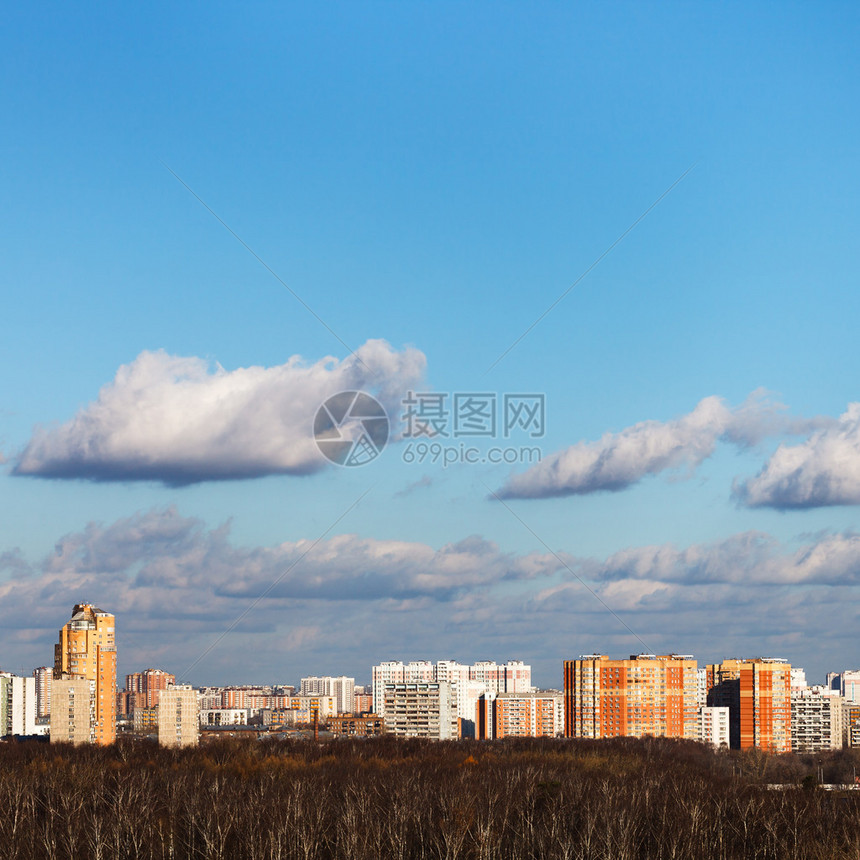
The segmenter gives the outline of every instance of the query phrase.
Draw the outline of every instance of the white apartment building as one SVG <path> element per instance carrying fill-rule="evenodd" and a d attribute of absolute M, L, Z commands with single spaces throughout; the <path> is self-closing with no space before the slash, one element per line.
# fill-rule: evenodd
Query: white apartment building
<path fill-rule="evenodd" d="M 698 716 L 698 723 L 697 738 L 700 742 L 709 744 L 718 749 L 723 748 L 728 749 L 730 744 L 729 723 L 730 708 L 726 707 L 711 707 L 705 706 L 700 708 Z"/>
<path fill-rule="evenodd" d="M 40 667 L 34 670 L 33 675 L 36 687 L 36 714 L 37 718 L 50 718 L 51 691 L 53 676 L 53 667 Z"/>
<path fill-rule="evenodd" d="M 792 667 L 790 673 L 790 685 L 792 689 L 806 688 L 808 686 L 806 678 L 806 674 L 804 669 L 799 667 Z"/>
<path fill-rule="evenodd" d="M 353 713 L 355 708 L 355 679 L 344 676 L 337 677 L 329 676 L 314 676 L 301 679 L 301 696 L 331 696 L 335 699 L 337 713 Z"/>
<path fill-rule="evenodd" d="M 212 709 L 199 709 L 199 726 L 207 726 L 248 725 L 249 712 L 248 709 L 240 708 L 216 708 Z"/>
<path fill-rule="evenodd" d="M 827 687 L 817 685 L 804 688 L 794 688 L 791 692 L 791 747 L 793 752 L 809 753 L 842 748 L 843 720 L 843 699 L 838 692 Z"/>
<path fill-rule="evenodd" d="M 374 711 L 381 716 L 385 716 L 384 688 L 388 684 L 431 682 L 444 682 L 451 685 L 451 693 L 463 737 L 473 737 L 475 733 L 475 717 L 478 698 L 485 693 L 527 693 L 533 690 L 531 682 L 531 667 L 521 661 L 509 661 L 502 665 L 491 661 L 480 661 L 470 665 L 451 660 L 442 660 L 434 664 L 429 661 L 415 661 L 405 664 L 398 661 L 385 662 L 373 667 L 372 674 Z"/>
<path fill-rule="evenodd" d="M 696 669 L 696 697 L 697 707 L 700 709 L 707 706 L 707 671 L 705 667 L 701 667 Z"/>
<path fill-rule="evenodd" d="M 396 736 L 438 740 L 455 739 L 459 736 L 458 721 L 450 684 L 446 681 L 432 682 L 386 683 L 383 693 L 386 731 Z"/>
<path fill-rule="evenodd" d="M 16 676 L 10 673 L 0 672 L 0 736 L 23 736 L 36 734 L 36 685 L 35 678 L 27 678 Z"/>
<path fill-rule="evenodd" d="M 860 704 L 860 670 L 848 670 L 840 673 L 829 673 L 827 676 L 827 687 L 837 691 L 846 701 L 858 704 Z"/>

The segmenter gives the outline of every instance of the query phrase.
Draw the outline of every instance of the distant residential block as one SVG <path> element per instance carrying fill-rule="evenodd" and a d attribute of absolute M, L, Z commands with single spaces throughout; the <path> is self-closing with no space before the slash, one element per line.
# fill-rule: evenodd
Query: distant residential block
<path fill-rule="evenodd" d="M 19 677 L 10 673 L 0 672 L 0 737 L 17 736 L 27 736 L 36 734 L 37 697 L 36 692 L 36 680 L 32 677 Z"/>
<path fill-rule="evenodd" d="M 161 691 L 157 708 L 158 741 L 161 746 L 178 747 L 193 746 L 198 743 L 199 724 L 198 717 L 198 699 L 196 691 L 189 685 L 172 685 Z"/>
<path fill-rule="evenodd" d="M 696 660 L 691 655 L 662 655 L 640 654 L 627 659 L 611 660 L 607 655 L 587 655 L 564 663 L 565 736 L 592 738 L 657 736 L 696 739 L 698 732 L 698 677 Z"/>
<path fill-rule="evenodd" d="M 553 737 L 564 734 L 563 697 L 559 691 L 537 691 L 529 693 L 481 693 L 476 704 L 476 738 L 481 739 L 499 739 L 511 737 Z"/>
<path fill-rule="evenodd" d="M 347 736 L 366 737 L 382 735 L 385 731 L 384 719 L 373 713 L 359 715 L 343 714 L 330 718 L 327 723 L 328 730 L 336 736 Z"/>
<path fill-rule="evenodd" d="M 730 745 L 730 709 L 726 707 L 711 707 L 705 706 L 699 709 L 698 720 L 698 740 L 719 749 L 723 748 L 728 749 Z"/>
<path fill-rule="evenodd" d="M 430 682 L 398 683 L 385 685 L 383 695 L 385 706 L 384 720 L 386 731 L 396 736 L 439 740 L 459 738 L 458 718 L 450 683 L 446 681 Z"/>
<path fill-rule="evenodd" d="M 104 745 L 114 743 L 116 736 L 116 673 L 115 616 L 90 604 L 79 604 L 74 606 L 70 621 L 59 630 L 59 642 L 55 646 L 54 678 L 52 682 L 52 699 L 51 716 L 53 725 L 54 709 L 54 688 L 59 678 L 90 681 L 92 699 L 91 736 L 92 742 Z M 66 732 L 61 732 L 65 739 Z M 51 737 L 55 739 L 53 731 Z"/>
<path fill-rule="evenodd" d="M 77 745 L 95 743 L 96 739 L 95 682 L 84 678 L 54 677 L 52 684 L 50 726 L 50 738 L 52 743 L 63 742 Z"/>
<path fill-rule="evenodd" d="M 756 747 L 772 752 L 791 752 L 791 686 L 792 666 L 782 658 L 759 658 L 741 659 L 733 658 L 707 666 L 708 702 L 709 706 L 725 706 L 730 708 L 730 746 L 735 749 L 747 749 Z"/>

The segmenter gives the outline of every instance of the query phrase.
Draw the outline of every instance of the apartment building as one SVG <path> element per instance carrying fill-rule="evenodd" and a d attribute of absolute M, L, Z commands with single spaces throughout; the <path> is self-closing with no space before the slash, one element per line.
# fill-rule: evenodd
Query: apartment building
<path fill-rule="evenodd" d="M 143 707 L 152 708 L 158 706 L 161 692 L 175 683 L 175 676 L 161 669 L 149 668 L 141 672 L 134 673 L 126 676 L 125 692 L 129 695 L 128 713 L 133 713 L 134 707 Z"/>
<path fill-rule="evenodd" d="M 773 752 L 791 752 L 791 680 L 792 668 L 786 660 L 779 658 L 757 658 L 743 659 L 734 658 L 707 666 L 708 702 L 710 706 L 730 707 L 730 744 L 733 749 L 745 749 L 756 747 Z"/>
<path fill-rule="evenodd" d="M 71 678 L 67 676 L 54 679 L 52 683 L 50 725 L 50 739 L 52 743 L 62 742 L 78 745 L 96 743 L 96 709 L 95 682 L 82 678 Z"/>
<path fill-rule="evenodd" d="M 331 696 L 335 698 L 337 712 L 350 714 L 355 712 L 355 679 L 344 676 L 335 677 L 331 676 L 312 676 L 301 679 L 300 691 L 302 696 Z"/>
<path fill-rule="evenodd" d="M 400 737 L 424 738 L 438 740 L 459 738 L 457 710 L 450 683 L 446 681 L 438 682 L 389 683 L 385 685 L 382 698 L 385 708 L 384 724 L 387 732 Z"/>
<path fill-rule="evenodd" d="M 500 739 L 510 737 L 554 737 L 562 735 L 564 730 L 563 709 L 563 695 L 556 691 L 536 691 L 519 693 L 481 693 L 476 704 L 476 738 L 481 739 Z"/>
<path fill-rule="evenodd" d="M 33 671 L 33 676 L 35 681 L 36 697 L 36 715 L 38 719 L 50 718 L 51 688 L 53 677 L 53 667 L 39 667 Z"/>
<path fill-rule="evenodd" d="M 857 703 L 843 699 L 842 727 L 843 733 L 842 739 L 844 747 L 856 748 L 860 748 L 860 703 Z"/>
<path fill-rule="evenodd" d="M 384 717 L 385 704 L 383 700 L 385 685 L 392 683 L 444 682 L 449 684 L 460 724 L 460 734 L 464 737 L 474 737 L 476 707 L 479 696 L 485 693 L 531 692 L 531 667 L 521 661 L 509 661 L 502 665 L 491 661 L 482 661 L 472 664 L 464 664 L 451 660 L 442 660 L 434 664 L 428 661 L 417 661 L 406 663 L 392 661 L 379 664 L 372 669 L 373 707 L 375 712 Z"/>
<path fill-rule="evenodd" d="M 791 689 L 791 750 L 797 753 L 813 753 L 833 749 L 841 749 L 843 740 L 843 709 L 844 699 L 837 691 L 825 686 L 811 686 Z"/>
<path fill-rule="evenodd" d="M 158 729 L 158 707 L 151 707 L 141 706 L 134 708 L 132 718 L 133 732 L 138 735 L 157 735 Z"/>
<path fill-rule="evenodd" d="M 358 716 L 350 714 L 342 714 L 330 719 L 327 724 L 328 729 L 336 736 L 363 737 L 378 736 L 385 732 L 384 720 L 376 714 L 365 714 Z"/>
<path fill-rule="evenodd" d="M 836 691 L 846 700 L 860 705 L 860 670 L 847 670 L 839 673 L 828 673 L 827 678 L 826 685 L 830 688 Z"/>
<path fill-rule="evenodd" d="M 92 715 L 93 723 L 91 735 L 94 743 L 105 745 L 113 743 L 116 737 L 116 671 L 115 616 L 89 604 L 74 605 L 71 620 L 59 630 L 59 641 L 55 648 L 54 678 L 52 682 L 52 724 L 54 712 L 54 688 L 59 679 L 88 681 L 91 685 L 93 700 Z"/>
<path fill-rule="evenodd" d="M 726 707 L 712 707 L 704 706 L 699 709 L 698 718 L 698 730 L 697 739 L 701 742 L 719 749 L 723 748 L 728 749 L 730 745 L 730 709 Z"/>
<path fill-rule="evenodd" d="M 646 654 L 632 655 L 628 660 L 612 660 L 606 655 L 595 654 L 564 662 L 565 735 L 570 737 L 604 738 L 625 736 L 642 737 L 646 735 L 695 739 L 698 733 L 697 680 L 697 662 L 691 655 L 660 655 Z"/>
<path fill-rule="evenodd" d="M 36 734 L 36 721 L 37 707 L 35 678 L 16 676 L 10 673 L 0 672 L 0 737 L 15 736 L 27 736 Z"/>
<path fill-rule="evenodd" d="M 157 708 L 158 741 L 160 745 L 174 747 L 195 746 L 198 742 L 199 725 L 197 692 L 189 685 L 172 685 L 161 691 Z"/>
<path fill-rule="evenodd" d="M 373 698 L 372 693 L 356 692 L 354 696 L 354 714 L 369 714 L 374 711 L 373 704 Z"/>

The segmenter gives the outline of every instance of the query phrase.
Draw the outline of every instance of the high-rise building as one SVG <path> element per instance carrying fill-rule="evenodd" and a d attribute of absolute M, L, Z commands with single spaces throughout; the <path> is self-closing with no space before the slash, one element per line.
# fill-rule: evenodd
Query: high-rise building
<path fill-rule="evenodd" d="M 699 709 L 698 720 L 698 741 L 708 744 L 718 749 L 723 748 L 728 749 L 730 744 L 730 709 L 726 707 L 712 707 L 704 706 Z"/>
<path fill-rule="evenodd" d="M 95 683 L 84 678 L 56 677 L 52 684 L 52 697 L 50 721 L 50 738 L 52 743 L 63 742 L 75 744 L 89 744 L 95 742 L 95 700 L 94 691 Z"/>
<path fill-rule="evenodd" d="M 53 677 L 53 667 L 40 667 L 34 670 L 33 675 L 35 680 L 36 698 L 36 712 L 37 718 L 43 718 L 50 717 L 51 688 Z"/>
<path fill-rule="evenodd" d="M 161 746 L 195 746 L 198 741 L 199 721 L 197 692 L 189 685 L 169 686 L 160 692 L 160 700 L 158 706 L 158 741 Z"/>
<path fill-rule="evenodd" d="M 733 659 L 707 666 L 708 692 L 708 705 L 730 707 L 730 744 L 733 749 L 745 749 L 757 747 L 773 752 L 791 752 L 791 676 L 792 668 L 788 662 L 780 658 Z"/>
<path fill-rule="evenodd" d="M 28 736 L 36 733 L 36 688 L 35 679 L 16 676 L 10 673 L 0 672 L 0 737 L 9 736 Z"/>
<path fill-rule="evenodd" d="M 150 708 L 158 706 L 160 693 L 171 685 L 175 684 L 175 676 L 161 669 L 148 668 L 141 672 L 134 673 L 126 676 L 126 691 L 129 695 L 129 702 L 128 709 L 131 713 L 137 707 L 146 707 Z"/>
<path fill-rule="evenodd" d="M 434 682 L 391 683 L 385 685 L 383 696 L 386 714 L 384 720 L 386 731 L 396 736 L 439 740 L 456 739 L 459 735 L 456 707 L 449 682 Z"/>
<path fill-rule="evenodd" d="M 605 655 L 585 655 L 576 660 L 564 661 L 565 733 L 567 737 L 605 738 L 627 736 L 637 737 L 652 736 L 695 739 L 698 733 L 697 678 L 697 662 L 691 655 L 661 655 L 641 654 L 632 656 L 627 660 L 611 660 Z"/>
<path fill-rule="evenodd" d="M 355 709 L 355 679 L 344 676 L 337 677 L 325 676 L 314 676 L 301 679 L 301 695 L 334 696 L 338 713 L 353 713 Z"/>
<path fill-rule="evenodd" d="M 451 660 L 442 660 L 434 664 L 428 661 L 417 661 L 406 663 L 392 661 L 379 664 L 372 669 L 373 697 L 373 708 L 375 713 L 384 716 L 384 689 L 387 684 L 395 683 L 444 682 L 449 684 L 460 726 L 460 734 L 464 737 L 472 737 L 475 733 L 475 719 L 478 697 L 484 693 L 511 693 L 531 691 L 531 667 L 520 661 L 509 661 L 504 665 L 484 660 L 470 665 Z"/>
<path fill-rule="evenodd" d="M 822 685 L 791 689 L 791 750 L 797 753 L 813 753 L 842 747 L 843 735 L 843 710 L 844 698 L 836 691 Z"/>
<path fill-rule="evenodd" d="M 839 692 L 840 695 L 848 701 L 853 703 L 860 704 L 860 670 L 849 670 L 839 673 L 828 673 L 827 678 L 827 686 Z"/>
<path fill-rule="evenodd" d="M 51 717 L 53 726 L 55 706 L 54 699 L 57 682 L 61 680 L 82 681 L 89 682 L 93 701 L 90 709 L 93 725 L 90 734 L 94 743 L 105 745 L 113 743 L 116 737 L 116 669 L 115 616 L 89 604 L 79 604 L 74 607 L 71 620 L 59 630 L 59 641 L 55 648 L 54 678 L 52 682 L 52 702 Z M 65 700 L 59 709 L 65 712 L 69 703 Z"/>
<path fill-rule="evenodd" d="M 563 695 L 558 691 L 537 691 L 525 693 L 482 693 L 478 698 L 476 708 L 476 738 L 481 739 L 500 739 L 508 737 L 554 737 L 563 733 Z"/>
<path fill-rule="evenodd" d="M 860 748 L 860 704 L 843 699 L 842 728 L 843 736 L 842 734 L 843 746 L 854 748 Z"/>

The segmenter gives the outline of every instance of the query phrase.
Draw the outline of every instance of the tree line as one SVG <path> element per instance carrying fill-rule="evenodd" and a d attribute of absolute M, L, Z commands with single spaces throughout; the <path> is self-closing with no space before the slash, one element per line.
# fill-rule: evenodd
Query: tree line
<path fill-rule="evenodd" d="M 807 757 L 714 751 L 698 743 L 661 739 L 592 741 L 531 740 L 432 742 L 383 737 L 364 740 L 308 741 L 218 741 L 192 749 L 166 750 L 151 743 L 123 741 L 105 748 L 27 742 L 0 744 L 0 855 L 17 860 L 144 860 L 294 860 L 397 860 L 523 860 L 527 858 L 618 860 L 715 860 L 741 858 L 843 860 L 860 858 L 860 792 L 830 792 L 815 787 L 819 776 L 830 782 L 850 782 L 860 757 L 852 750 Z M 768 789 L 768 783 L 787 783 L 784 790 Z"/>

